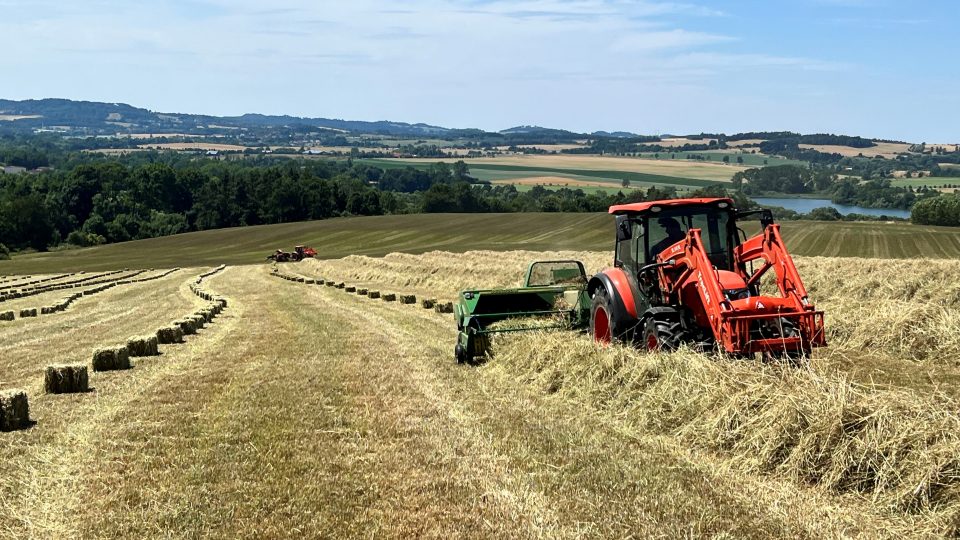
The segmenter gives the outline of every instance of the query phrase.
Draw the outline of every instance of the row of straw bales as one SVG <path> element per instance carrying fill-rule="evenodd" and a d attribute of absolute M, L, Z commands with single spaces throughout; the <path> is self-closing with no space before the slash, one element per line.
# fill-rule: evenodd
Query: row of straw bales
<path fill-rule="evenodd" d="M 95 274 L 81 278 L 62 282 L 36 286 L 25 287 L 20 287 L 0 292 L 0 302 L 12 300 L 36 295 L 54 291 L 100 284 L 118 279 L 116 275 L 126 272 L 123 270 Z"/>
<path fill-rule="evenodd" d="M 367 288 L 348 285 L 344 282 L 339 282 L 332 280 L 326 280 L 322 278 L 309 278 L 285 273 L 275 266 L 271 270 L 270 275 L 292 282 L 317 285 L 324 285 L 372 299 L 380 299 L 386 302 L 398 302 L 405 305 L 417 305 L 417 296 L 412 294 L 405 294 L 372 290 Z M 426 298 L 421 300 L 420 306 L 425 309 L 431 309 L 438 313 L 447 314 L 453 312 L 453 302 L 439 302 L 434 298 Z"/>
<path fill-rule="evenodd" d="M 68 273 L 64 274 L 57 274 L 27 281 L 22 280 L 33 277 L 29 275 L 25 276 L 11 276 L 0 279 L 0 294 L 9 289 L 28 288 L 35 285 L 68 278 L 77 275 L 77 273 Z"/>
<path fill-rule="evenodd" d="M 166 277 L 179 270 L 179 268 L 175 268 L 155 275 L 143 278 L 128 279 L 134 276 L 147 272 L 143 270 L 139 271 L 124 279 L 116 281 L 108 281 L 96 287 L 76 292 L 66 297 L 59 302 L 55 304 L 38 308 L 31 308 L 21 309 L 19 312 L 19 318 L 32 318 L 41 315 L 48 315 L 58 313 L 66 310 L 74 302 L 85 296 L 91 296 L 110 289 L 116 286 L 138 283 L 148 282 Z M 16 319 L 14 311 L 5 311 L 0 313 L 0 321 L 12 321 Z"/>
<path fill-rule="evenodd" d="M 227 299 L 204 290 L 200 285 L 205 277 L 222 270 L 223 266 L 200 276 L 190 287 L 193 293 L 209 302 L 207 306 L 175 322 L 171 326 L 160 328 L 153 335 L 130 337 L 124 345 L 97 348 L 93 351 L 90 366 L 94 372 L 125 370 L 132 368 L 131 357 L 157 357 L 160 353 L 159 344 L 182 343 L 184 334 L 195 333 L 216 318 L 228 304 Z M 60 394 L 88 392 L 90 378 L 87 364 L 51 364 L 44 371 L 44 390 L 50 394 Z M 0 431 L 9 431 L 23 429 L 33 424 L 30 419 L 27 393 L 19 388 L 0 392 Z M 136 281 L 147 281 L 165 276 L 180 269 L 175 269 L 151 278 L 144 278 Z"/>

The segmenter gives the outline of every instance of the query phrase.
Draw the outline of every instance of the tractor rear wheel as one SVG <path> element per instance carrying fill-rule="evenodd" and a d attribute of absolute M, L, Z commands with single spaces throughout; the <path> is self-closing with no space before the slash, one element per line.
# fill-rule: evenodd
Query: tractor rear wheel
<path fill-rule="evenodd" d="M 643 336 L 642 347 L 649 351 L 672 351 L 677 349 L 682 342 L 684 332 L 680 322 L 665 321 L 652 318 L 648 318 L 644 327 Z"/>
<path fill-rule="evenodd" d="M 612 303 L 605 288 L 600 287 L 593 296 L 591 308 L 590 328 L 592 336 L 596 342 L 607 344 L 611 343 L 615 335 L 615 321 L 613 315 Z"/>

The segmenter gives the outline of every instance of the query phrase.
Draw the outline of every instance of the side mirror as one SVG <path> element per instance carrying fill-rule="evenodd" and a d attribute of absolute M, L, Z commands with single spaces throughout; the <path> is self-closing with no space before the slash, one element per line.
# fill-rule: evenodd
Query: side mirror
<path fill-rule="evenodd" d="M 616 237 L 618 242 L 632 239 L 632 233 L 629 221 L 626 216 L 618 215 L 616 218 Z"/>

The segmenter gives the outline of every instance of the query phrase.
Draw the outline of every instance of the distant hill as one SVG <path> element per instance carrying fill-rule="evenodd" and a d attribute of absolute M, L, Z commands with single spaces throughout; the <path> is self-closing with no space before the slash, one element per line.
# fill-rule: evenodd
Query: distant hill
<path fill-rule="evenodd" d="M 0 129 L 30 131 L 42 129 L 89 135 L 125 133 L 173 133 L 206 134 L 227 129 L 294 127 L 310 127 L 319 129 L 392 135 L 439 135 L 452 131 L 447 128 L 420 123 L 415 124 L 387 121 L 368 122 L 337 119 L 252 114 L 230 117 L 177 113 L 161 113 L 121 103 L 111 103 L 50 99 L 16 101 L 0 99 L 0 114 L 11 117 L 24 116 L 25 118 L 0 122 Z"/>

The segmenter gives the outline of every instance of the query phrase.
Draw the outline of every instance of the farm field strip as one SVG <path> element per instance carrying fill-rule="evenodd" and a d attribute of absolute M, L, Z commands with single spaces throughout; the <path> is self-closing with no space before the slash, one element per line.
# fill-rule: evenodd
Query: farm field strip
<path fill-rule="evenodd" d="M 7 301 L 0 305 L 0 312 L 7 310 L 17 312 L 22 309 L 33 308 L 37 310 L 38 314 L 45 315 L 41 309 L 56 306 L 64 306 L 57 312 L 62 311 L 75 302 L 100 293 L 116 286 L 120 286 L 143 283 L 163 278 L 179 269 L 157 271 L 152 275 L 141 277 L 147 271 L 137 271 L 113 280 L 98 282 L 93 282 L 72 286 L 66 289 L 61 289 L 44 292 Z"/>

